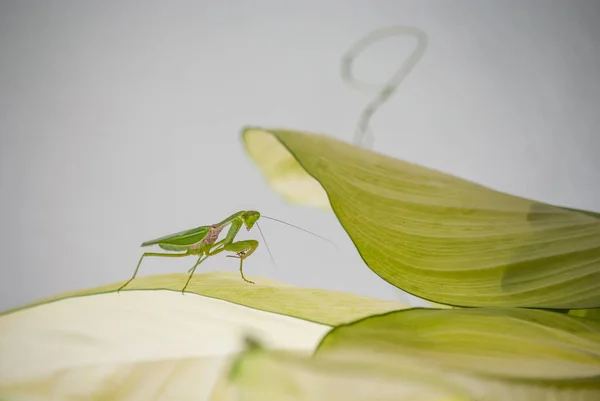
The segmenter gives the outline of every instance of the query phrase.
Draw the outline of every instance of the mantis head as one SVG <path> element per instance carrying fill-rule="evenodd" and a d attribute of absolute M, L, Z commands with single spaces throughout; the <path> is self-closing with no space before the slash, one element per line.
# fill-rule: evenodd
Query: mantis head
<path fill-rule="evenodd" d="M 246 211 L 241 217 L 243 222 L 246 227 L 247 230 L 249 231 L 257 221 L 260 217 L 260 213 L 257 211 Z"/>

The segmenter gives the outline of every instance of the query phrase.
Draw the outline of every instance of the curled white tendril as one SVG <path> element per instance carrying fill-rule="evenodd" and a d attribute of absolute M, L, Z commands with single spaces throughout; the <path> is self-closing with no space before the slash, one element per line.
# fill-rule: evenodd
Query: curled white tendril
<path fill-rule="evenodd" d="M 345 54 L 342 58 L 341 67 L 341 75 L 345 83 L 354 88 L 364 92 L 378 91 L 377 95 L 365 108 L 361 114 L 354 137 L 354 142 L 356 145 L 368 148 L 372 148 L 374 138 L 369 128 L 370 120 L 375 112 L 393 95 L 399 86 L 423 55 L 427 46 L 428 39 L 426 33 L 417 28 L 408 26 L 395 26 L 377 30 L 367 35 L 355 43 Z M 394 36 L 411 36 L 417 38 L 417 45 L 413 52 L 387 83 L 381 84 L 366 83 L 355 78 L 352 72 L 352 64 L 358 55 L 370 45 L 380 40 Z"/>

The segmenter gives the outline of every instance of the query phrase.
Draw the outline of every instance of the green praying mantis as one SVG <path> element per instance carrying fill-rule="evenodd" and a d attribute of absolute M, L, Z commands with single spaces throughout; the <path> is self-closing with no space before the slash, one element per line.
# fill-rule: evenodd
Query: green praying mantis
<path fill-rule="evenodd" d="M 226 256 L 240 259 L 239 271 L 243 280 L 254 285 L 254 282 L 246 279 L 243 273 L 243 260 L 250 256 L 258 247 L 259 242 L 255 240 L 233 241 L 243 225 L 248 232 L 256 224 L 272 259 L 272 255 L 260 228 L 257 223 L 261 215 L 258 211 L 240 211 L 231 215 L 219 223 L 208 226 L 202 226 L 168 235 L 142 243 L 142 247 L 157 245 L 164 250 L 177 253 L 168 253 L 146 252 L 142 255 L 131 278 L 118 289 L 117 294 L 133 280 L 134 280 L 145 257 L 160 257 L 177 258 L 192 255 L 198 255 L 198 261 L 188 270 L 190 274 L 182 290 L 183 295 L 198 265 L 209 257 L 214 256 L 224 251 L 232 252 L 235 254 Z M 263 215 L 262 217 L 294 227 L 331 243 L 325 238 L 284 221 Z M 231 225 L 225 238 L 217 242 L 220 233 L 227 225 Z"/>

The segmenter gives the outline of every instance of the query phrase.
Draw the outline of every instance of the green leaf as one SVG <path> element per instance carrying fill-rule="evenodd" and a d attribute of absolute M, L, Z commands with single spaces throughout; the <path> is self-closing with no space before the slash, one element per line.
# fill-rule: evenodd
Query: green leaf
<path fill-rule="evenodd" d="M 326 400 L 331 401 L 376 400 L 413 401 L 428 400 L 451 401 L 466 400 L 491 401 L 530 401 L 545 400 L 568 401 L 574 400 L 594 401 L 600 398 L 600 385 L 597 381 L 590 383 L 548 383 L 536 381 L 510 380 L 438 368 L 431 363 L 409 354 L 395 353 L 387 354 L 361 347 L 340 350 L 311 358 L 297 353 L 254 348 L 236 358 L 229 373 L 227 382 L 222 385 L 219 392 L 210 401 L 241 401 Z"/>
<path fill-rule="evenodd" d="M 331 326 L 347 322 L 373 314 L 407 308 L 408 305 L 393 301 L 388 301 L 341 292 L 317 289 L 301 288 L 264 278 L 251 279 L 257 284 L 249 284 L 243 281 L 238 274 L 226 272 L 196 273 L 186 290 L 186 295 L 196 294 L 223 300 L 265 311 L 277 313 Z M 189 275 L 178 273 L 165 275 L 157 275 L 135 278 L 121 293 L 146 290 L 150 291 L 163 290 L 180 293 Z M 125 281 L 94 288 L 60 294 L 17 308 L 0 313 L 0 317 L 24 309 L 70 298 L 110 293 L 114 293 Z"/>
<path fill-rule="evenodd" d="M 431 369 L 417 369 L 414 364 L 381 365 L 377 359 L 372 359 L 365 353 L 349 358 L 323 358 L 315 359 L 296 353 L 255 348 L 242 353 L 234 362 L 229 374 L 228 382 L 218 396 L 213 397 L 211 401 L 237 400 L 242 401 L 326 400 L 331 401 L 373 400 L 448 401 L 471 400 L 467 392 L 460 386 Z"/>
<path fill-rule="evenodd" d="M 221 373 L 235 354 L 243 349 L 243 338 L 249 335 L 258 336 L 271 347 L 310 355 L 332 324 L 366 316 L 374 311 L 402 308 L 401 304 L 336 292 L 299 288 L 256 277 L 256 286 L 243 282 L 237 273 L 210 273 L 196 275 L 189 288 L 193 293 L 181 294 L 180 290 L 187 278 L 187 273 L 145 277 L 134 280 L 130 288 L 118 294 L 114 292 L 122 283 L 61 295 L 4 313 L 0 317 L 0 400 L 91 399 L 131 400 L 135 399 L 206 399 L 214 392 Z"/>
<path fill-rule="evenodd" d="M 571 211 L 585 214 L 591 217 L 593 217 L 597 219 L 600 219 L 600 213 L 598 212 L 596 212 L 584 210 L 579 209 L 562 207 L 563 209 Z"/>
<path fill-rule="evenodd" d="M 324 355 L 341 350 L 369 350 L 392 356 L 407 355 L 442 368 L 505 379 L 530 380 L 541 382 L 567 382 L 590 381 L 600 385 L 600 322 L 571 316 L 566 314 L 534 309 L 505 308 L 486 308 L 443 310 L 415 308 L 366 318 L 359 321 L 336 327 L 327 334 L 319 345 L 316 356 Z"/>
<path fill-rule="evenodd" d="M 247 128 L 242 134 L 247 151 L 274 189 L 289 201 L 332 209 L 354 243 L 366 264 L 383 279 L 403 290 L 422 298 L 444 304 L 462 306 L 508 306 L 577 309 L 600 307 L 600 221 L 594 213 L 570 210 L 502 193 L 456 177 L 389 157 L 325 136 L 290 131 Z"/>
<path fill-rule="evenodd" d="M 600 309 L 574 309 L 569 311 L 569 314 L 575 316 L 583 317 L 587 319 L 595 320 L 600 321 Z"/>

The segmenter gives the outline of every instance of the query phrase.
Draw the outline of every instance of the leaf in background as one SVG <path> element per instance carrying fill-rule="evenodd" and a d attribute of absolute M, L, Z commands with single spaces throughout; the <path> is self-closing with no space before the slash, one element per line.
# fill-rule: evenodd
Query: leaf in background
<path fill-rule="evenodd" d="M 322 186 L 294 157 L 292 152 L 285 148 L 285 144 L 281 142 L 276 135 L 261 135 L 262 130 L 249 129 L 243 133 L 244 144 L 249 155 L 254 160 L 272 188 L 290 203 L 316 207 L 330 211 L 332 210 L 328 197 Z"/>
<path fill-rule="evenodd" d="M 298 288 L 263 279 L 256 279 L 257 285 L 250 285 L 242 281 L 236 273 L 197 274 L 188 289 L 205 296 L 179 292 L 187 278 L 187 274 L 179 274 L 145 277 L 134 280 L 130 285 L 138 290 L 113 291 L 122 283 L 62 295 L 15 310 L 4 312 L 0 317 L 0 399 L 47 400 L 50 394 L 55 399 L 207 399 L 230 357 L 243 348 L 243 338 L 248 334 L 258 336 L 274 348 L 310 353 L 332 324 L 366 316 L 376 310 L 400 309 L 402 304 L 335 292 Z"/>
<path fill-rule="evenodd" d="M 566 314 L 534 309 L 505 308 L 487 308 L 440 310 L 416 308 L 370 317 L 334 328 L 324 337 L 315 354 L 319 356 L 342 350 L 357 351 L 363 349 L 393 356 L 407 355 L 443 368 L 505 379 L 528 380 L 547 382 L 590 381 L 600 386 L 600 322 L 574 317 Z"/>
<path fill-rule="evenodd" d="M 600 219 L 595 218 L 596 213 L 573 211 L 502 193 L 456 177 L 360 148 L 326 136 L 289 131 L 248 128 L 243 133 L 243 139 L 249 154 L 275 190 L 290 201 L 303 204 L 307 203 L 326 208 L 329 204 L 354 243 L 366 264 L 383 279 L 409 293 L 439 303 L 462 306 L 508 306 L 580 309 L 600 307 Z"/>

